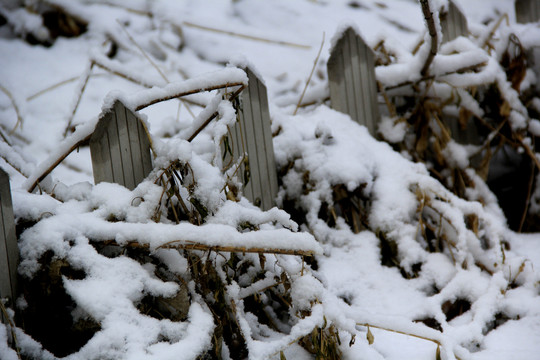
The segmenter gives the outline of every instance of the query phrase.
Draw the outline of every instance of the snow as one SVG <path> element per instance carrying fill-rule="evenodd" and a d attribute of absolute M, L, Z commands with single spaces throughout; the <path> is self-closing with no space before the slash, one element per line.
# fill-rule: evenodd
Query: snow
<path fill-rule="evenodd" d="M 47 252 L 85 274 L 81 279 L 62 276 L 62 285 L 74 304 L 73 317 L 94 319 L 100 326 L 87 343 L 65 359 L 194 359 L 214 346 L 216 315 L 210 305 L 213 294 L 201 294 L 188 256 L 174 248 L 197 244 L 210 250 L 195 252 L 203 263 L 215 264 L 216 277 L 227 285 L 220 292 L 226 305 L 234 309 L 234 320 L 244 338 L 250 359 L 279 359 L 281 350 L 288 359 L 314 359 L 298 341 L 318 329 L 338 329 L 344 359 L 434 359 L 439 343 L 442 359 L 533 359 L 540 351 L 540 235 L 512 233 L 494 196 L 477 174 L 468 168 L 472 149 L 450 139 L 441 152 L 451 166 L 464 170 L 477 185 L 460 198 L 431 176 L 429 168 L 392 146 L 407 138 L 408 124 L 399 117 L 384 116 L 378 127 L 384 141 L 374 138 L 365 127 L 329 107 L 326 64 L 331 50 L 342 32 L 350 26 L 372 47 L 383 41 L 393 63 L 376 68 L 377 80 L 386 88 L 417 82 L 431 44 L 418 1 L 337 0 L 330 2 L 304 1 L 148 1 L 90 3 L 82 1 L 48 0 L 89 23 L 88 31 L 80 37 L 55 39 L 51 46 L 30 45 L 19 38 L 31 34 L 42 41 L 51 37 L 38 14 L 12 4 L 0 7 L 8 25 L 0 26 L 0 83 L 14 98 L 0 92 L 0 127 L 10 144 L 0 140 L 0 167 L 10 174 L 14 215 L 21 226 L 19 274 L 30 279 L 42 268 L 41 259 Z M 540 120 L 531 119 L 518 93 L 510 84 L 499 61 L 505 51 L 508 34 L 515 32 L 525 46 L 539 46 L 538 25 L 515 25 L 512 0 L 459 0 L 473 34 L 442 44 L 428 72 L 439 80 L 423 89 L 425 95 L 443 102 L 454 97 L 479 119 L 485 116 L 481 104 L 470 95 L 469 88 L 492 82 L 508 105 L 511 129 L 540 134 Z M 282 170 L 276 207 L 263 212 L 242 196 L 232 200 L 224 192 L 232 186 L 221 172 L 220 140 L 235 119 L 236 109 L 225 96 L 248 84 L 245 67 L 253 70 L 268 88 L 276 165 Z M 93 132 L 99 117 L 119 98 L 132 111 L 140 110 L 152 138 L 155 169 L 133 191 L 112 183 L 94 184 L 89 151 L 82 142 Z M 186 290 L 191 301 L 185 320 L 160 319 L 141 312 L 138 306 L 146 296 L 169 299 Z M 338 186 L 368 209 L 357 232 L 345 219 L 334 193 Z M 198 225 L 185 220 L 176 223 L 167 216 L 167 206 L 183 201 L 191 211 L 197 210 L 193 198 L 209 213 Z M 17 344 L 24 356 L 35 359 L 58 359 L 16 324 Z M 170 197 L 159 181 L 172 162 L 186 167 L 177 199 Z M 317 53 L 323 31 L 328 38 L 303 102 L 312 104 L 292 115 Z M 144 250 L 146 258 L 136 260 L 124 253 L 108 257 L 96 249 L 107 244 Z M 11 346 L 11 326 L 0 325 L 0 359 L 18 359 Z M 288 314 L 279 316 L 275 304 L 265 291 L 274 287 L 291 298 Z M 433 251 L 421 232 L 425 223 L 439 230 L 440 249 Z M 249 301 L 258 297 L 273 327 L 251 312 Z M 463 314 L 450 319 L 444 308 L 460 301 L 471 305 Z M 276 250 L 314 253 L 316 264 L 309 265 L 301 256 L 272 254 Z M 78 144 L 80 148 L 69 155 L 30 193 L 35 182 Z M 226 265 L 235 261 L 245 265 L 245 273 L 231 275 Z M 10 102 L 16 102 L 25 122 L 11 133 L 18 119 Z M 504 20 L 490 39 L 494 24 L 504 12 L 509 13 L 509 25 Z M 224 358 L 237 357 L 224 342 L 220 351 Z M 236 259 L 227 251 L 212 251 L 214 247 L 239 248 Z M 192 141 L 188 141 L 215 112 L 217 116 Z M 539 75 L 529 74 L 521 87 L 534 85 Z M 382 242 L 396 255 L 388 265 Z M 446 0 L 431 1 L 435 16 Z M 156 275 L 160 266 L 172 275 L 166 279 Z M 268 250 L 264 261 L 250 250 Z M 28 305 L 23 295 L 17 301 L 19 311 Z M 76 130 L 63 135 L 70 118 Z M 467 223 L 470 216 L 479 222 L 476 231 Z M 325 215 L 337 210 L 333 226 Z M 488 39 L 494 44 L 492 51 L 481 45 Z M 39 91 L 68 79 L 73 79 L 44 92 Z M 442 331 L 423 324 L 434 321 Z M 411 53 L 421 39 L 425 40 L 416 53 Z M 367 340 L 368 325 L 375 342 Z M 497 315 L 509 318 L 499 325 Z"/>

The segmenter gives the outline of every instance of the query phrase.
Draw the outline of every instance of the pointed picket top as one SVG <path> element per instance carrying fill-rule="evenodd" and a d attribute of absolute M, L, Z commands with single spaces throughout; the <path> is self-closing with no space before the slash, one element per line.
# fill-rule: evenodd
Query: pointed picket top
<path fill-rule="evenodd" d="M 336 110 L 350 115 L 352 119 L 367 127 L 371 134 L 375 137 L 377 129 L 377 124 L 380 118 L 378 106 L 376 81 L 373 52 L 358 33 L 350 26 L 344 32 L 333 48 L 327 65 L 329 81 L 330 99 L 332 108 Z"/>
<path fill-rule="evenodd" d="M 516 17 L 517 23 L 528 23 L 540 21 L 540 0 L 516 0 L 515 5 Z"/>
<path fill-rule="evenodd" d="M 460 36 L 468 36 L 469 32 L 466 18 L 462 12 L 452 0 L 448 0 L 448 7 L 447 11 L 440 13 L 441 28 L 443 37 L 442 42 L 443 43 L 453 40 Z"/>
<path fill-rule="evenodd" d="M 263 210 L 270 210 L 274 205 L 278 190 L 277 175 L 275 163 L 269 110 L 266 86 L 250 68 L 246 66 L 245 70 L 249 81 L 248 86 L 240 95 L 237 123 L 229 128 L 229 133 L 224 142 L 223 150 L 226 156 L 224 162 L 234 164 L 242 156 L 242 161 L 235 173 L 241 180 L 244 186 L 243 191 L 245 197 Z"/>
<path fill-rule="evenodd" d="M 17 269 L 19 258 L 19 252 L 17 242 L 13 212 L 11 195 L 9 177 L 7 173 L 0 169 L 0 222 L 2 222 L 0 229 L 0 298 L 9 298 L 11 307 L 17 296 Z M 5 321 L 3 314 L 0 314 L 0 318 Z"/>
<path fill-rule="evenodd" d="M 118 99 L 111 109 L 102 115 L 90 140 L 90 146 L 95 183 L 104 182 L 113 182 L 124 186 L 132 190 L 152 171 L 152 162 L 150 154 L 150 141 L 145 127 L 140 118 L 132 111 L 124 106 Z"/>

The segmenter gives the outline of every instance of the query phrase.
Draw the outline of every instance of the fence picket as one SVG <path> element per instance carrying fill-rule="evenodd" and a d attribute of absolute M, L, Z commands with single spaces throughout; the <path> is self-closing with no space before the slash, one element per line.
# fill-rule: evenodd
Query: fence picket
<path fill-rule="evenodd" d="M 460 36 L 468 36 L 468 29 L 467 22 L 466 18 L 461 11 L 455 4 L 452 0 L 449 0 L 448 5 L 448 10 L 440 15 L 441 27 L 443 37 L 442 42 L 447 42 L 452 40 Z"/>
<path fill-rule="evenodd" d="M 102 115 L 90 140 L 90 146 L 95 183 L 104 182 L 113 182 L 124 186 L 132 190 L 148 175 L 152 168 L 152 161 L 150 155 L 150 142 L 144 126 L 142 122 L 135 113 L 125 107 L 120 101 L 116 101 L 111 110 Z"/>
<path fill-rule="evenodd" d="M 349 27 L 338 41 L 332 50 L 327 66 L 329 81 L 331 107 L 346 114 L 359 123 L 366 126 L 372 135 L 376 134 L 378 121 L 380 116 L 378 107 L 376 78 L 374 64 L 374 54 L 361 37 L 353 28 Z"/>
<path fill-rule="evenodd" d="M 235 173 L 242 179 L 244 196 L 262 209 L 267 210 L 274 206 L 274 200 L 277 195 L 278 188 L 270 122 L 270 117 L 266 87 L 250 68 L 245 69 L 250 83 L 240 96 L 240 106 L 236 124 L 229 129 L 228 139 L 232 154 L 226 154 L 224 163 L 236 162 L 239 157 L 246 156 Z"/>
<path fill-rule="evenodd" d="M 516 0 L 515 5 L 516 17 L 517 23 L 525 23 L 536 22 L 540 20 L 540 1 L 536 0 Z"/>
<path fill-rule="evenodd" d="M 17 269 L 19 258 L 19 254 L 16 235 L 11 195 L 9 177 L 7 173 L 0 169 L 0 219 L 1 223 L 0 230 L 0 298 L 7 298 L 11 301 L 10 306 L 17 296 Z M 3 323 L 7 320 L 2 312 L 0 315 Z"/>

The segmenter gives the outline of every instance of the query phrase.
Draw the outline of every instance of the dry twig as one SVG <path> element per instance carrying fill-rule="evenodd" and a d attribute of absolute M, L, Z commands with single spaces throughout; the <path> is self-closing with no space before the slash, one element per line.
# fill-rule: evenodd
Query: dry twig
<path fill-rule="evenodd" d="M 10 100 L 15 111 L 17 116 L 17 121 L 14 127 L 11 131 L 12 134 L 20 125 L 22 128 L 23 120 L 20 111 L 14 98 L 10 91 L 6 88 L 4 86 L 0 85 L 0 90 L 6 94 Z"/>
<path fill-rule="evenodd" d="M 430 10 L 429 0 L 420 0 L 421 5 L 424 16 L 428 29 L 429 34 L 431 39 L 430 51 L 421 70 L 421 75 L 423 76 L 427 75 L 429 67 L 437 53 L 438 44 L 438 40 L 433 12 Z"/>
<path fill-rule="evenodd" d="M 300 107 L 306 91 L 308 87 L 314 72 L 320 56 L 324 45 L 325 38 L 325 34 L 323 31 L 323 35 L 320 48 L 316 57 L 312 68 L 305 86 L 299 99 L 293 115 L 297 115 L 296 114 L 299 108 Z"/>
<path fill-rule="evenodd" d="M 274 40 L 263 38 L 253 36 L 219 29 L 205 26 L 196 24 L 189 22 L 183 21 L 182 25 L 203 30 L 219 33 L 246 39 L 264 42 L 280 45 L 287 46 L 295 47 L 305 49 L 311 49 L 311 46 L 293 43 L 284 41 Z"/>

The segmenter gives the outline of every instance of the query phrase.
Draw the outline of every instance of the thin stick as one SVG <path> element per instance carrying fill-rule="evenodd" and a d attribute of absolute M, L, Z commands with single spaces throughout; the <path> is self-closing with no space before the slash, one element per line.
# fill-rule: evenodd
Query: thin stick
<path fill-rule="evenodd" d="M 310 250 L 299 250 L 275 248 L 252 247 L 209 245 L 183 240 L 174 240 L 159 246 L 156 249 L 198 250 L 206 252 L 214 251 L 215 252 L 226 252 L 247 253 L 270 254 L 305 256 L 313 256 L 314 252 Z M 114 240 L 103 241 L 104 245 L 117 244 L 120 246 L 132 247 L 139 248 L 148 249 L 151 247 L 147 244 L 142 244 L 136 241 L 130 241 L 124 244 L 119 244 Z"/>
<path fill-rule="evenodd" d="M 244 86 L 243 82 L 237 82 L 233 83 L 228 83 L 217 85 L 212 86 L 205 88 L 195 89 L 166 96 L 162 98 L 152 100 L 147 103 L 143 104 L 137 106 L 135 110 L 138 111 L 156 103 L 176 98 L 194 94 L 196 93 L 221 89 L 231 87 L 241 86 L 243 90 Z"/>
<path fill-rule="evenodd" d="M 41 90 L 26 98 L 28 99 L 25 100 L 29 101 L 33 100 L 49 91 L 53 90 L 64 85 L 66 85 L 74 81 L 78 80 L 81 76 L 74 76 L 74 77 L 61 81 Z M 89 77 L 94 77 L 106 75 L 107 74 L 91 74 L 92 75 Z"/>
<path fill-rule="evenodd" d="M 162 71 L 161 70 L 141 47 L 130 34 L 120 21 L 117 18 L 117 22 L 125 33 L 129 39 L 137 48 L 141 53 L 150 63 L 156 70 L 164 80 L 168 83 L 169 81 Z"/>
<path fill-rule="evenodd" d="M 441 344 L 439 340 L 428 338 L 423 336 L 405 332 L 401 331 L 374 325 L 367 323 L 358 323 L 355 325 L 367 327 L 371 327 L 387 331 L 401 334 L 410 336 L 429 341 L 433 342 L 440 346 L 441 346 Z"/>
<path fill-rule="evenodd" d="M 67 79 L 52 85 L 44 89 L 39 91 L 28 97 L 27 97 L 26 101 L 30 101 L 42 95 L 47 92 L 56 88 L 67 84 L 76 80 L 80 78 L 80 76 L 74 76 L 74 77 Z"/>
<path fill-rule="evenodd" d="M 421 75 L 424 76 L 428 73 L 428 69 L 437 53 L 438 44 L 438 40 L 437 35 L 433 13 L 430 8 L 429 0 L 420 0 L 421 5 L 423 14 L 426 21 L 430 37 L 431 37 L 430 51 L 426 59 L 421 71 Z"/>
<path fill-rule="evenodd" d="M 117 18 L 117 21 L 128 37 L 130 41 L 134 44 L 141 53 L 149 62 L 156 70 L 160 75 L 165 82 L 170 83 L 169 79 L 166 76 L 161 70 L 158 66 L 144 50 L 136 41 L 130 34 L 120 21 Z M 190 115 L 194 118 L 196 117 L 194 113 L 191 110 L 184 99 L 179 99 L 181 103 L 185 106 Z"/>
<path fill-rule="evenodd" d="M 249 253 L 268 254 L 295 255 L 300 256 L 313 256 L 315 252 L 311 251 L 299 250 L 273 248 L 251 247 L 220 246 L 222 245 L 213 246 L 192 242 L 180 240 L 172 241 L 158 247 L 158 249 L 163 248 L 171 248 L 189 250 L 199 250 L 204 251 L 225 252 Z"/>
<path fill-rule="evenodd" d="M 121 73 L 112 69 L 106 65 L 101 63 L 98 60 L 94 59 L 93 60 L 94 65 L 104 70 L 134 83 L 138 84 L 147 88 L 151 88 L 156 85 L 155 84 L 145 83 L 143 80 L 134 78 L 127 74 Z"/>
<path fill-rule="evenodd" d="M 0 136 L 4 142 L 10 146 L 12 146 L 12 145 L 5 134 L 4 134 L 2 130 L 0 128 Z"/>
<path fill-rule="evenodd" d="M 65 152 L 47 169 L 39 176 L 29 188 L 28 192 L 32 192 L 39 183 L 40 182 L 70 154 L 84 143 L 89 141 L 92 135 L 93 134 L 89 134 L 89 135 L 80 141 L 73 145 Z"/>
<path fill-rule="evenodd" d="M 20 352 L 20 349 L 18 344 L 17 337 L 15 331 L 15 326 L 4 305 L 2 301 L 0 301 L 0 309 L 3 315 L 8 323 L 10 327 L 11 335 L 12 336 L 16 352 L 19 359 L 22 359 Z"/>
<path fill-rule="evenodd" d="M 208 125 L 212 120 L 218 116 L 218 112 L 214 112 L 193 134 L 188 138 L 188 142 L 190 142 Z M 246 86 L 242 84 L 242 86 L 236 91 L 231 95 L 230 99 L 232 99 L 236 98 L 245 87 Z"/>
<path fill-rule="evenodd" d="M 316 57 L 312 68 L 307 81 L 303 90 L 301 96 L 298 101 L 297 105 L 294 112 L 293 111 L 293 115 L 296 115 L 297 112 L 303 99 L 314 72 L 323 48 L 325 40 L 325 34 L 323 31 L 323 34 L 320 48 Z"/>
<path fill-rule="evenodd" d="M 76 103 L 71 113 L 63 135 L 65 139 L 68 134 L 73 121 L 73 119 L 77 110 L 88 82 L 89 79 L 91 75 L 94 64 L 95 65 L 94 61 L 90 61 L 89 67 L 87 71 L 86 72 L 82 86 L 80 90 L 77 98 Z"/>
<path fill-rule="evenodd" d="M 15 111 L 17 116 L 17 121 L 14 127 L 11 131 L 10 134 L 12 134 L 20 125 L 22 128 L 23 120 L 23 119 L 20 113 L 19 109 L 13 96 L 9 90 L 0 84 L 0 90 L 6 94 L 10 100 Z"/>
<path fill-rule="evenodd" d="M 527 193 L 525 206 L 522 215 L 518 229 L 517 233 L 521 233 L 528 211 L 530 204 L 530 200 L 532 191 L 533 181 L 535 177 L 535 164 L 532 160 L 532 167 L 527 189 L 528 189 Z"/>
<path fill-rule="evenodd" d="M 208 31 L 224 34 L 246 39 L 264 42 L 280 45 L 300 48 L 307 49 L 311 49 L 311 46 L 282 41 L 267 39 L 238 33 L 205 26 L 196 24 L 189 22 L 184 21 L 182 24 L 186 26 Z"/>
<path fill-rule="evenodd" d="M 493 37 L 496 31 L 499 27 L 504 19 L 506 18 L 507 25 L 509 25 L 509 21 L 508 14 L 507 15 L 506 13 L 502 15 L 494 26 L 491 30 L 487 37 L 482 46 L 482 48 L 486 47 L 489 43 L 490 41 Z"/>

